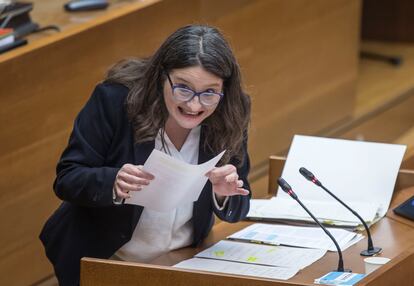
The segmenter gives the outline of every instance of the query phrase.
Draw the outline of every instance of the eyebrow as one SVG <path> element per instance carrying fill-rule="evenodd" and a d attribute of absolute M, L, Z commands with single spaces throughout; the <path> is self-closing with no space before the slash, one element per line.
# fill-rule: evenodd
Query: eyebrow
<path fill-rule="evenodd" d="M 175 78 L 177 81 L 181 81 L 192 86 L 193 85 L 192 82 L 189 81 L 179 76 L 175 76 Z M 212 88 L 218 88 L 218 89 L 222 88 L 220 84 L 218 83 L 210 83 L 212 84 L 207 84 L 208 87 L 205 89 Z"/>

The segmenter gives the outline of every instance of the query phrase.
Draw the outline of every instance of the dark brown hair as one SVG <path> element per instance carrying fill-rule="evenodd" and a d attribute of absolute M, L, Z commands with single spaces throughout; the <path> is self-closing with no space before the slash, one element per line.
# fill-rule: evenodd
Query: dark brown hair
<path fill-rule="evenodd" d="M 226 149 L 225 155 L 221 162 L 226 164 L 232 156 L 241 163 L 243 158 L 242 146 L 247 134 L 247 130 L 250 118 L 250 97 L 242 90 L 240 69 L 229 45 L 219 31 L 213 27 L 201 25 L 190 25 L 181 28 L 169 36 L 153 56 L 147 59 L 130 59 L 121 61 L 109 70 L 106 80 L 123 84 L 129 88 L 129 93 L 126 101 L 128 116 L 134 128 L 135 142 L 139 143 L 154 140 L 159 130 L 164 127 L 169 115 L 163 99 L 163 85 L 166 79 L 166 74 L 175 69 L 197 66 L 201 66 L 207 71 L 223 79 L 223 91 L 224 95 L 213 114 L 203 121 L 204 147 L 216 154 Z"/>

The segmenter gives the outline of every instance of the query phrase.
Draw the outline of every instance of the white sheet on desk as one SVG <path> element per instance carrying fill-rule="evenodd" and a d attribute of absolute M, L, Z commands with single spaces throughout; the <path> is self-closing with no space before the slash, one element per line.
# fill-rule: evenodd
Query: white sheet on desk
<path fill-rule="evenodd" d="M 266 266 L 261 265 L 249 264 L 226 261 L 210 259 L 200 258 L 192 258 L 181 262 L 173 266 L 174 267 L 194 270 L 209 271 L 222 273 L 233 274 L 257 277 L 283 280 L 287 280 L 294 276 L 300 269 L 298 268 Z"/>
<path fill-rule="evenodd" d="M 398 172 L 406 149 L 405 145 L 377 143 L 297 135 L 295 135 L 292 142 L 283 171 L 282 176 L 291 186 L 301 200 L 324 201 L 332 202 L 333 198 L 318 187 L 305 179 L 298 171 L 300 167 L 305 167 L 310 171 L 333 193 L 346 203 L 355 201 L 376 203 L 380 205 L 380 217 L 384 216 L 389 207 Z M 277 196 L 286 198 L 289 196 L 279 188 Z"/>
<path fill-rule="evenodd" d="M 289 197 L 274 197 L 269 200 L 251 200 L 250 210 L 247 217 L 265 218 L 298 219 L 314 221 L 296 201 Z M 304 200 L 302 201 L 309 210 L 321 221 L 331 220 L 345 222 L 351 222 L 351 225 L 362 224 L 356 216 L 355 216 L 347 209 L 335 201 L 316 201 Z M 348 202 L 349 206 L 358 212 L 361 217 L 367 222 L 373 221 L 379 209 L 379 204 L 372 203 L 356 202 Z"/>
<path fill-rule="evenodd" d="M 205 250 L 195 255 L 195 257 L 223 260 L 229 261 L 272 266 L 289 267 L 298 268 L 302 269 L 310 265 L 324 256 L 327 250 L 304 248 L 282 246 L 276 246 L 252 243 L 241 242 L 226 240 L 222 240 Z"/>
<path fill-rule="evenodd" d="M 267 224 L 255 223 L 227 237 L 226 238 L 247 241 L 252 241 L 276 245 L 286 245 L 298 247 L 303 247 L 320 249 L 332 251 L 338 251 L 332 241 L 320 227 L 303 227 L 284 225 Z M 362 234 L 358 234 L 349 231 L 337 228 L 328 228 L 329 231 L 336 240 L 339 246 L 342 251 L 346 249 L 363 238 Z"/>

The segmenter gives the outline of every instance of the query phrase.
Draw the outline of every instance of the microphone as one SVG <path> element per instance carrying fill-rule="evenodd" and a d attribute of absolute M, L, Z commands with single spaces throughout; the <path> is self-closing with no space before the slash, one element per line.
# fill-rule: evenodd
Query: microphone
<path fill-rule="evenodd" d="M 336 271 L 339 272 L 352 272 L 349 270 L 345 271 L 344 269 L 342 252 L 337 242 L 333 236 L 317 219 L 305 206 L 299 199 L 290 186 L 283 178 L 278 178 L 277 182 L 278 184 L 282 189 L 284 191 L 291 197 L 298 202 L 301 206 L 312 218 L 322 229 L 331 239 L 334 243 L 338 252 L 339 257 L 338 266 Z"/>
<path fill-rule="evenodd" d="M 340 203 L 359 219 L 362 223 L 367 233 L 368 245 L 367 249 L 362 251 L 361 251 L 360 255 L 363 256 L 372 256 L 382 252 L 382 248 L 373 246 L 372 236 L 366 223 L 358 213 L 351 208 L 331 192 L 315 177 L 313 173 L 310 172 L 310 171 L 303 167 L 302 166 L 299 170 L 299 171 L 306 179 L 312 182 L 316 185 L 320 187 Z"/>

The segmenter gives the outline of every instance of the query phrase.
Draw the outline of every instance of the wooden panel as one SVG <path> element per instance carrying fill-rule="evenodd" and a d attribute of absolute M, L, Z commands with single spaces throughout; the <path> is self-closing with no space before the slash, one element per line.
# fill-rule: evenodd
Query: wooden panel
<path fill-rule="evenodd" d="M 392 43 L 365 41 L 361 43 L 361 50 L 391 56 L 401 56 L 403 60 L 403 64 L 397 67 L 389 64 L 388 62 L 362 58 L 359 65 L 359 73 L 357 83 L 355 111 L 353 116 L 358 117 L 374 112 L 384 106 L 391 104 L 400 97 L 404 97 L 407 93 L 411 93 L 414 86 L 414 77 L 412 76 L 414 72 L 414 44 Z"/>
<path fill-rule="evenodd" d="M 361 34 L 364 39 L 370 39 L 390 41 L 414 41 L 414 35 L 413 31 L 414 19 L 411 14 L 414 12 L 414 3 L 410 0 L 395 0 L 391 1 L 387 0 L 364 0 L 364 4 Z"/>
<path fill-rule="evenodd" d="M 352 114 L 358 58 L 359 1 L 312 1 L 300 0 L 294 1 L 272 0 L 270 1 L 258 1 L 214 22 L 224 30 L 234 45 L 236 53 L 241 65 L 247 88 L 252 97 L 253 105 L 252 127 L 250 131 L 250 150 L 253 168 L 266 161 L 269 155 L 281 152 L 288 147 L 294 133 L 315 134 Z"/>
<path fill-rule="evenodd" d="M 198 11 L 198 2 L 166 1 L 141 9 L 142 4 L 134 4 L 119 10 L 109 10 L 89 23 L 71 26 L 61 33 L 34 40 L 30 45 L 0 57 L 0 106 L 0 136 L 1 140 L 0 167 L 2 174 L 0 181 L 1 193 L 0 216 L 9 220 L 1 220 L 0 226 L 2 230 L 0 242 L 3 247 L 0 253 L 0 285 L 29 285 L 46 277 L 52 273 L 52 269 L 44 254 L 38 235 L 43 224 L 59 203 L 52 190 L 56 162 L 66 143 L 74 118 L 89 96 L 95 84 L 100 81 L 108 67 L 123 57 L 149 55 L 170 32 L 194 19 L 194 11 Z M 180 17 L 169 17 L 170 13 L 180 14 Z M 161 22 L 157 19 L 169 19 Z"/>
<path fill-rule="evenodd" d="M 414 169 L 414 127 L 413 127 L 408 130 L 401 136 L 394 141 L 396 142 L 394 143 L 407 145 L 407 150 L 405 154 L 403 164 L 402 162 L 402 167 L 408 169 Z"/>
<path fill-rule="evenodd" d="M 41 24 L 58 24 L 63 28 L 61 33 L 48 32 L 31 36 L 30 44 L 0 56 L 0 138 L 1 142 L 0 157 L 0 189 L 0 217 L 11 217 L 0 222 L 1 231 L 0 242 L 4 247 L 0 252 L 0 285 L 26 285 L 38 281 L 51 274 L 51 268 L 42 252 L 37 236 L 43 223 L 59 203 L 51 190 L 56 162 L 68 139 L 74 118 L 89 96 L 95 84 L 101 80 L 108 67 L 121 58 L 132 56 L 149 56 L 170 33 L 178 27 L 189 23 L 200 22 L 219 26 L 229 38 L 240 61 L 247 88 L 253 98 L 253 120 L 250 149 L 253 168 L 267 162 L 268 155 L 288 147 L 292 134 L 299 132 L 307 134 L 316 133 L 351 114 L 356 73 L 360 0 L 298 0 L 294 1 L 270 0 L 255 1 L 251 0 L 211 1 L 172 0 L 159 2 L 154 0 L 134 1 L 111 1 L 112 5 L 107 11 L 67 14 L 61 8 L 64 0 L 36 0 L 33 19 Z M 255 196 L 265 195 L 265 178 L 257 182 L 260 190 Z M 23 276 L 19 269 L 27 269 Z"/>
<path fill-rule="evenodd" d="M 402 254 L 393 261 L 390 262 L 381 267 L 379 270 L 375 271 L 364 279 L 362 283 L 356 285 L 367 286 L 377 286 L 400 285 L 413 285 L 414 281 L 414 272 L 412 271 L 414 268 L 414 249 L 412 248 Z"/>
<path fill-rule="evenodd" d="M 81 274 L 81 286 L 92 286 L 96 285 L 105 286 L 110 286 L 114 285 L 123 286 L 135 285 L 146 286 L 176 285 L 223 286 L 282 286 L 287 284 L 283 282 L 267 279 L 258 279 L 253 277 L 229 275 L 202 271 L 181 270 L 168 267 L 159 266 L 134 263 L 124 263 L 116 261 L 101 260 L 97 259 L 86 258 L 82 259 Z M 292 283 L 288 284 L 292 286 L 299 286 L 303 284 Z"/>
<path fill-rule="evenodd" d="M 268 188 L 268 178 L 265 176 L 263 176 L 258 179 L 253 181 L 250 185 L 252 193 L 252 198 L 258 199 L 259 198 L 263 198 L 268 196 L 267 190 Z"/>
<path fill-rule="evenodd" d="M 404 159 L 412 158 L 412 149 L 414 145 L 414 138 L 410 135 L 410 131 L 414 123 L 414 114 L 411 107 L 414 106 L 414 91 L 412 91 L 399 100 L 381 108 L 383 109 L 361 120 L 361 122 L 356 122 L 354 126 L 350 126 L 348 131 L 342 133 L 337 135 L 342 138 L 389 143 L 409 144 L 408 152 L 405 155 Z M 401 166 L 404 168 L 410 168 L 408 161 Z"/>

